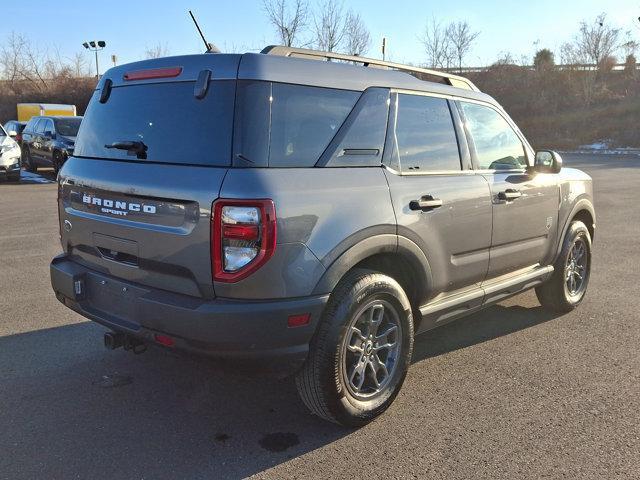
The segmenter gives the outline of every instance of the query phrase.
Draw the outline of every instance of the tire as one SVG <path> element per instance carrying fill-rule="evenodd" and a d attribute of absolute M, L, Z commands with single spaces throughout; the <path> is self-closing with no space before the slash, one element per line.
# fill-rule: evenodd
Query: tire
<path fill-rule="evenodd" d="M 34 162 L 29 148 L 25 148 L 24 152 L 25 168 L 28 172 L 35 173 L 37 173 L 37 166 Z"/>
<path fill-rule="evenodd" d="M 331 295 L 316 333 L 311 343 L 308 358 L 296 377 L 296 384 L 301 399 L 313 414 L 332 422 L 351 427 L 363 426 L 384 412 L 394 400 L 402 385 L 410 363 L 413 348 L 414 330 L 410 303 L 403 289 L 393 278 L 374 271 L 357 269 L 349 273 L 339 283 Z"/>
<path fill-rule="evenodd" d="M 54 173 L 57 176 L 64 162 L 64 160 L 60 152 L 54 150 L 52 158 L 52 162 Z"/>
<path fill-rule="evenodd" d="M 20 182 L 21 176 L 20 178 L 20 173 L 16 174 L 7 175 L 7 181 L 12 182 Z"/>
<path fill-rule="evenodd" d="M 563 242 L 562 250 L 554 265 L 554 273 L 548 281 L 536 288 L 536 295 L 542 306 L 557 313 L 566 313 L 571 311 L 581 303 L 585 296 L 590 277 L 591 261 L 591 237 L 589 231 L 582 221 L 573 221 L 570 225 Z"/>

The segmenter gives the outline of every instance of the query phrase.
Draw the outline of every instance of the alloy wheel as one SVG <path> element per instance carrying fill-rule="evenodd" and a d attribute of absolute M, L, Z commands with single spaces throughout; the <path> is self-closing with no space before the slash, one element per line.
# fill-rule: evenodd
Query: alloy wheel
<path fill-rule="evenodd" d="M 378 299 L 368 303 L 358 310 L 347 327 L 347 331 L 342 345 L 342 367 L 346 385 L 349 391 L 355 398 L 368 399 L 377 395 L 385 389 L 395 372 L 401 348 L 402 336 L 402 328 L 396 308 L 385 300 Z"/>
<path fill-rule="evenodd" d="M 574 297 L 583 293 L 586 288 L 588 273 L 588 262 L 587 247 L 585 242 L 582 238 L 578 238 L 572 246 L 568 256 L 565 268 L 565 286 L 570 296 Z"/>

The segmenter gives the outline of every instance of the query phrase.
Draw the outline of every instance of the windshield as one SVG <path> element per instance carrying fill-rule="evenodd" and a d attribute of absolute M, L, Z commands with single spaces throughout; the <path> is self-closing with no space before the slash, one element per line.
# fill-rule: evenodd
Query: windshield
<path fill-rule="evenodd" d="M 56 132 L 63 136 L 67 136 L 74 137 L 77 135 L 82 119 L 83 118 L 72 118 L 56 119 L 55 122 Z"/>

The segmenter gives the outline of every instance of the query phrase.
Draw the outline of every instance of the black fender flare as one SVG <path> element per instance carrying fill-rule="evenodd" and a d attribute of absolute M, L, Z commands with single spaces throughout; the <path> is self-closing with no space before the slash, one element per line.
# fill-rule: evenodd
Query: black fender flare
<path fill-rule="evenodd" d="M 381 234 L 368 237 L 351 246 L 335 259 L 327 269 L 314 288 L 313 294 L 324 294 L 331 293 L 346 273 L 363 260 L 378 254 L 388 253 L 402 256 L 412 266 L 412 270 L 416 283 L 421 286 L 417 299 L 420 304 L 425 303 L 433 282 L 431 268 L 424 252 L 412 241 L 405 237 L 394 234 Z"/>
<path fill-rule="evenodd" d="M 596 216 L 594 207 L 590 199 L 583 197 L 577 201 L 566 218 L 560 234 L 557 239 L 556 248 L 554 258 L 554 264 L 557 259 L 561 251 L 564 239 L 570 226 L 572 220 L 578 212 L 584 210 L 589 212 L 593 220 L 593 225 L 591 226 L 587 225 L 588 229 L 590 226 L 595 232 L 596 222 Z"/>

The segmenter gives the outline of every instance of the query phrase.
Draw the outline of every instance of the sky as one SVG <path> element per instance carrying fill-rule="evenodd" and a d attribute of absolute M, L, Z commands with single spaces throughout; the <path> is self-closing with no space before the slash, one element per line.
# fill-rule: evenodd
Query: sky
<path fill-rule="evenodd" d="M 188 8 L 194 11 L 208 40 L 225 51 L 258 51 L 267 45 L 277 43 L 276 33 L 266 20 L 261 0 L 193 0 L 189 2 L 160 0 L 111 0 L 104 2 L 61 0 L 39 0 L 8 2 L 3 1 L 0 28 L 0 47 L 12 31 L 23 35 L 42 51 L 57 52 L 65 59 L 83 51 L 95 69 L 93 55 L 85 51 L 81 43 L 93 39 L 106 41 L 107 47 L 100 54 L 101 71 L 111 62 L 111 55 L 116 55 L 118 64 L 126 63 L 144 58 L 145 49 L 161 44 L 171 56 L 203 52 L 203 46 L 188 14 Z M 382 36 L 387 37 L 387 57 L 398 62 L 422 63 L 427 60 L 419 38 L 431 16 L 442 22 L 466 20 L 479 35 L 471 52 L 465 62 L 468 66 L 488 65 L 509 51 L 515 59 L 533 56 L 536 49 L 545 47 L 558 52 L 561 45 L 573 36 L 582 20 L 593 21 L 599 13 L 606 13 L 608 22 L 623 29 L 633 31 L 636 39 L 640 40 L 640 0 L 561 0 L 517 1 L 493 0 L 419 1 L 344 0 L 344 7 L 359 13 L 370 31 L 372 43 L 368 56 L 379 57 Z M 308 0 L 311 6 L 323 0 Z"/>

